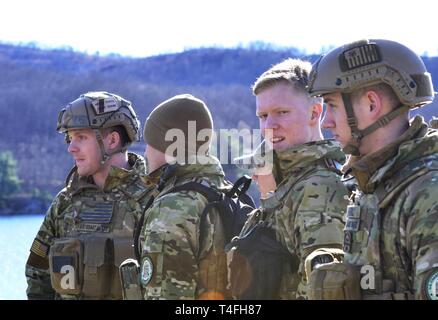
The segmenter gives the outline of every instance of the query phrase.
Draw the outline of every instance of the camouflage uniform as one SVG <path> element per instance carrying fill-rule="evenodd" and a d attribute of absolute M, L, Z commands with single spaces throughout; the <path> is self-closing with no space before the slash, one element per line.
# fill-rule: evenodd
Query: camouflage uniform
<path fill-rule="evenodd" d="M 207 203 L 206 198 L 199 193 L 193 191 L 171 192 L 166 194 L 172 188 L 194 180 L 199 181 L 219 190 L 224 190 L 229 187 L 224 180 L 224 174 L 220 164 L 217 159 L 209 158 L 214 162 L 206 165 L 195 164 L 181 165 L 173 165 L 176 171 L 166 182 L 164 188 L 154 201 L 152 206 L 146 211 L 144 223 L 140 238 L 142 246 L 141 261 L 141 275 L 140 279 L 144 294 L 144 299 L 184 299 L 223 298 L 225 292 L 227 275 L 224 236 L 222 224 L 212 209 L 207 217 L 203 232 L 204 238 L 200 240 L 200 216 Z"/>
<path fill-rule="evenodd" d="M 421 58 L 409 48 L 395 41 L 380 39 L 365 39 L 334 48 L 318 60 L 312 69 L 308 89 L 311 96 L 323 96 L 336 93 L 341 99 L 351 134 L 343 149 L 346 154 L 352 155 L 348 165 L 357 181 L 360 191 L 356 193 L 347 209 L 344 239 L 345 263 L 327 263 L 315 268 L 310 277 L 308 294 L 311 298 L 320 299 L 438 299 L 437 206 L 436 200 L 437 194 L 437 138 L 436 131 L 428 131 L 420 117 L 415 118 L 409 126 L 407 119 L 409 110 L 425 106 L 434 100 L 435 93 L 431 76 Z M 371 91 L 375 92 L 382 105 L 382 111 L 377 119 L 364 128 L 360 128 L 355 109 L 364 106 L 357 102 Z M 390 140 L 383 146 L 371 147 L 376 135 L 387 135 Z M 374 152 L 363 155 L 370 146 Z M 368 121 L 373 117 L 369 114 L 364 116 Z M 336 120 L 331 125 L 336 128 Z M 368 142 L 363 139 L 369 135 Z"/>
<path fill-rule="evenodd" d="M 292 256 L 282 276 L 279 299 L 289 299 L 304 298 L 306 278 L 304 263 L 306 257 L 314 250 L 320 247 L 342 248 L 343 235 L 343 217 L 347 203 L 348 191 L 341 181 L 340 175 L 336 172 L 334 162 L 344 161 L 345 157 L 336 143 L 330 140 L 326 140 L 307 143 L 284 151 L 274 151 L 279 163 L 273 168 L 278 187 L 272 196 L 261 200 L 262 211 L 267 215 L 268 225 L 275 229 L 277 238 Z M 242 231 L 241 235 L 246 233 L 249 228 L 256 223 L 258 218 L 253 215 L 249 218 Z"/>
<path fill-rule="evenodd" d="M 373 267 L 375 277 L 374 288 L 362 288 L 362 299 L 426 299 L 428 290 L 438 298 L 436 288 L 427 288 L 428 285 L 438 285 L 429 279 L 438 272 L 438 131 L 427 128 L 421 116 L 417 116 L 412 122 L 411 126 L 399 139 L 383 149 L 354 161 L 349 165 L 362 191 L 357 194 L 348 211 L 345 234 L 344 250 L 346 263 L 360 266 L 367 265 Z"/>
<path fill-rule="evenodd" d="M 114 256 L 112 260 L 116 268 L 110 267 L 110 278 L 106 279 L 109 293 L 103 298 L 121 298 L 120 284 L 118 283 L 118 265 L 129 256 L 133 258 L 132 247 L 132 240 L 133 230 L 149 198 L 149 194 L 156 182 L 155 177 L 145 177 L 145 162 L 142 157 L 132 153 L 128 153 L 128 162 L 132 169 L 128 170 L 112 166 L 106 181 L 103 190 L 98 187 L 92 182 L 90 177 L 80 177 L 74 167 L 66 180 L 66 187 L 58 193 L 47 212 L 41 227 L 32 245 L 30 255 L 26 265 L 26 275 L 28 284 L 27 293 L 29 299 L 78 298 L 88 298 L 82 294 L 72 295 L 65 294 L 61 295 L 55 293 L 51 285 L 51 277 L 49 267 L 49 249 L 58 239 L 80 238 L 88 235 L 111 236 L 114 244 Z M 84 260 L 89 260 L 85 265 L 94 259 L 95 265 L 100 266 L 99 253 L 85 248 Z M 117 245 L 122 249 L 118 252 Z M 92 220 L 98 214 L 99 218 Z"/>

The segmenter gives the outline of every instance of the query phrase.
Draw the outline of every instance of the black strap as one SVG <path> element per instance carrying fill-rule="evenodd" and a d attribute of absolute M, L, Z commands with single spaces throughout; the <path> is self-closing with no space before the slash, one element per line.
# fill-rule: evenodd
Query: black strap
<path fill-rule="evenodd" d="M 199 251 L 203 246 L 203 231 L 205 228 L 205 218 L 208 213 L 213 208 L 217 207 L 222 220 L 223 218 L 221 214 L 224 211 L 219 208 L 223 205 L 221 201 L 224 199 L 224 193 L 217 191 L 212 188 L 202 184 L 201 182 L 190 181 L 190 182 L 174 187 L 165 193 L 166 194 L 184 191 L 194 191 L 199 193 L 207 199 L 208 203 L 203 210 L 200 219 L 200 226 L 199 247 Z"/>
<path fill-rule="evenodd" d="M 249 188 L 251 184 L 252 180 L 248 175 L 244 175 L 236 181 L 231 190 L 226 193 L 227 195 L 231 197 L 236 194 L 239 198 L 240 195 L 245 193 Z"/>
<path fill-rule="evenodd" d="M 161 195 L 184 191 L 194 191 L 199 193 L 205 197 L 208 202 L 201 215 L 201 220 L 200 232 L 204 231 L 205 217 L 212 208 L 217 208 L 222 221 L 227 218 L 222 215 L 228 209 L 223 201 L 226 196 L 232 198 L 236 195 L 245 204 L 255 207 L 255 205 L 251 197 L 250 197 L 244 193 L 249 189 L 252 180 L 249 176 L 245 175 L 238 179 L 231 190 L 225 193 L 196 181 L 191 181 L 181 185 L 175 186 Z M 144 210 L 134 233 L 134 249 L 137 260 L 140 262 L 141 257 L 139 245 L 139 239 L 141 230 L 144 223 L 145 213 L 152 205 L 156 197 L 151 196 Z M 164 187 L 165 183 L 172 174 L 173 166 L 169 166 L 165 170 L 156 188 L 160 193 Z M 202 241 L 203 237 L 200 233 L 200 243 L 199 248 L 202 248 Z"/>
<path fill-rule="evenodd" d="M 164 194 L 185 191 L 194 191 L 200 193 L 207 199 L 208 203 L 203 210 L 200 219 L 200 227 L 199 248 L 203 248 L 203 242 L 204 238 L 203 234 L 203 230 L 205 230 L 206 216 L 212 209 L 216 208 L 224 228 L 225 238 L 231 240 L 232 236 L 232 230 L 228 230 L 226 227 L 229 223 L 224 222 L 235 217 L 225 214 L 231 210 L 232 210 L 229 206 L 237 205 L 231 202 L 232 197 L 236 197 L 245 204 L 255 208 L 254 202 L 250 196 L 244 193 L 249 189 L 252 180 L 249 176 L 245 175 L 238 179 L 231 190 L 225 193 L 214 189 L 199 182 L 193 181 L 174 187 Z M 224 201 L 227 196 L 231 201 Z"/>
<path fill-rule="evenodd" d="M 194 191 L 199 193 L 203 195 L 203 196 L 207 198 L 208 202 L 220 201 L 223 197 L 221 192 L 220 191 L 216 191 L 212 188 L 202 184 L 203 183 L 192 181 L 189 182 L 178 186 L 174 187 L 164 193 L 165 194 L 173 193 L 177 192 L 186 191 Z"/>

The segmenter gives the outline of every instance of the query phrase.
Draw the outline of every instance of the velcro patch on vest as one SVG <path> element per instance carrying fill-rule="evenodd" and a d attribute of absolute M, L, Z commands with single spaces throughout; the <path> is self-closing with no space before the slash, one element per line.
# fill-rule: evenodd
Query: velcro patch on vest
<path fill-rule="evenodd" d="M 347 217 L 345 226 L 345 230 L 348 231 L 358 231 L 359 229 L 360 223 L 360 219 L 361 215 L 360 214 L 361 210 L 359 206 L 355 205 L 348 205 L 347 208 Z"/>
<path fill-rule="evenodd" d="M 348 205 L 347 208 L 347 218 L 360 219 L 360 207 L 356 205 Z"/>
<path fill-rule="evenodd" d="M 49 250 L 49 246 L 46 244 L 45 244 L 40 240 L 36 238 L 35 238 L 31 247 L 31 252 L 35 253 L 37 255 L 43 258 L 47 257 L 48 252 Z"/>
<path fill-rule="evenodd" d="M 80 223 L 77 230 L 80 232 L 88 233 L 91 232 L 109 232 L 110 230 L 109 226 L 107 225 L 103 225 L 99 224 L 87 223 L 83 222 L 81 223 Z"/>
<path fill-rule="evenodd" d="M 56 256 L 52 257 L 52 264 L 53 272 L 57 273 L 61 273 L 62 266 L 63 267 L 67 265 L 68 266 L 74 266 L 74 257 L 70 256 Z"/>
<path fill-rule="evenodd" d="M 345 230 L 350 231 L 358 231 L 359 229 L 360 224 L 360 220 L 358 219 L 353 219 L 349 218 L 351 219 L 347 219 L 345 226 Z"/>

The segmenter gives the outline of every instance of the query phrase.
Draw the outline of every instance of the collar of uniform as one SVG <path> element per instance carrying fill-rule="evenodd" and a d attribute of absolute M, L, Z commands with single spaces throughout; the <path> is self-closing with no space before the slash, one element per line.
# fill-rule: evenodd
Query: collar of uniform
<path fill-rule="evenodd" d="M 350 157 L 346 168 L 351 168 L 352 173 L 356 178 L 360 189 L 366 193 L 372 193 L 380 182 L 387 176 L 389 172 L 393 171 L 395 164 L 405 162 L 400 160 L 407 160 L 406 156 L 409 156 L 410 160 L 424 155 L 424 152 L 412 152 L 412 148 L 417 148 L 422 138 L 427 134 L 427 126 L 422 116 L 416 116 L 411 122 L 410 127 L 396 140 L 387 146 L 378 151 L 363 157 Z"/>
<path fill-rule="evenodd" d="M 72 170 L 73 172 L 71 173 L 66 186 L 68 193 L 69 191 L 72 195 L 73 194 L 81 190 L 89 188 L 96 189 L 97 187 L 94 183 L 92 177 L 90 176 L 79 176 L 77 173 L 77 167 L 75 166 Z"/>
<path fill-rule="evenodd" d="M 166 175 L 164 184 L 156 195 L 158 199 L 158 194 L 165 194 L 175 186 L 183 184 L 187 182 L 196 180 L 197 181 L 201 180 L 205 181 L 219 189 L 226 188 L 227 184 L 224 180 L 225 175 L 218 159 L 212 156 L 206 156 L 202 163 L 186 164 L 169 164 L 162 167 L 163 171 L 162 178 Z M 171 170 L 170 174 L 165 170 Z M 168 166 L 174 166 L 171 168 Z"/>
<path fill-rule="evenodd" d="M 130 170 L 113 166 L 110 168 L 109 173 L 104 186 L 104 190 L 110 190 L 120 183 L 121 181 L 134 176 L 145 176 L 145 172 L 146 168 L 145 160 L 140 156 L 134 153 L 128 153 L 128 163 L 131 168 Z M 84 189 L 91 188 L 95 189 L 98 188 L 95 184 L 91 176 L 79 176 L 77 173 L 77 169 L 75 166 L 69 176 L 67 184 L 67 188 L 72 194 Z"/>
<path fill-rule="evenodd" d="M 322 159 L 330 159 L 342 163 L 345 161 L 345 156 L 342 152 L 339 144 L 334 139 L 326 139 L 328 140 L 314 141 L 310 142 L 284 150 L 275 152 L 278 170 L 280 172 L 274 172 L 274 175 L 278 183 L 292 174 L 300 172 L 305 168 L 316 165 L 316 163 Z M 280 176 L 284 179 L 279 179 Z"/>
<path fill-rule="evenodd" d="M 148 183 L 156 185 L 158 183 L 161 176 L 165 168 L 165 166 L 162 166 L 150 173 L 145 176 L 141 177 L 144 179 L 142 180 L 148 181 Z"/>
<path fill-rule="evenodd" d="M 109 171 L 108 176 L 106 179 L 104 187 L 104 191 L 113 189 L 118 186 L 123 182 L 132 178 L 132 177 L 145 176 L 146 174 L 146 166 L 144 158 L 134 153 L 128 153 L 128 164 L 131 169 L 120 168 L 112 165 Z"/>
<path fill-rule="evenodd" d="M 193 177 L 202 177 L 207 175 L 220 176 L 224 177 L 225 175 L 223 171 L 222 167 L 219 161 L 216 157 L 212 156 L 198 156 L 197 159 L 189 158 L 189 164 L 177 164 L 176 166 L 175 175 L 180 179 L 188 178 Z M 190 160 L 194 160 L 192 164 Z"/>

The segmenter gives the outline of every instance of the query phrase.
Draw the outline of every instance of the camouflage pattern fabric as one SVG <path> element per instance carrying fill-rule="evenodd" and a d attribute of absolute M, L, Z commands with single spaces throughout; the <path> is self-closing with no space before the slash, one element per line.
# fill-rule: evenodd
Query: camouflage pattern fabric
<path fill-rule="evenodd" d="M 280 299 L 287 299 L 306 298 L 306 277 L 304 263 L 307 256 L 316 249 L 323 247 L 341 248 L 343 237 L 343 217 L 348 201 L 348 191 L 341 181 L 341 176 L 330 169 L 334 161 L 344 163 L 345 157 L 338 144 L 331 140 L 325 140 L 307 143 L 284 151 L 275 152 L 278 161 L 274 173 L 276 177 L 278 187 L 271 197 L 261 200 L 262 208 L 267 217 L 268 225 L 275 229 L 277 238 L 294 258 L 284 269 L 286 270 L 282 277 Z M 244 234 L 254 223 L 251 216 L 240 234 Z"/>
<path fill-rule="evenodd" d="M 354 227 L 354 217 L 347 218 L 347 223 L 344 246 L 346 262 L 355 265 L 371 265 L 375 271 L 375 288 L 362 288 L 363 299 L 414 299 L 438 298 L 438 152 L 438 131 L 427 128 L 422 117 L 418 116 L 411 122 L 410 128 L 393 144 L 382 150 L 355 161 L 350 165 L 353 175 L 357 178 L 361 192 L 356 195 L 353 204 L 359 207 L 360 223 L 358 227 Z M 377 169 L 370 167 L 370 163 L 374 163 Z M 381 218 L 372 219 L 371 214 Z"/>
<path fill-rule="evenodd" d="M 177 165 L 173 176 L 168 179 L 164 188 L 154 201 L 152 207 L 147 210 L 145 222 L 141 234 L 140 241 L 142 245 L 140 277 L 145 299 L 224 299 L 227 277 L 226 256 L 224 250 L 224 235 L 219 216 L 212 209 L 205 220 L 206 224 L 200 225 L 200 216 L 208 202 L 205 197 L 194 191 L 186 191 L 164 194 L 173 187 L 195 180 L 203 182 L 219 190 L 224 190 L 230 187 L 224 180 L 224 173 L 218 160 L 209 156 L 210 164 L 203 165 L 199 164 Z M 201 226 L 206 229 L 202 231 L 206 239 L 199 239 Z"/>
<path fill-rule="evenodd" d="M 28 299 L 76 298 L 56 294 L 51 285 L 48 254 L 51 246 L 56 239 L 67 237 L 75 237 L 88 232 L 99 232 L 99 230 L 86 229 L 87 225 L 78 222 L 77 212 L 84 205 L 84 201 L 91 201 L 98 204 L 105 201 L 111 201 L 118 208 L 113 210 L 114 215 L 110 214 L 104 219 L 108 219 L 108 229 L 103 231 L 123 237 L 132 237 L 133 230 L 149 198 L 149 194 L 159 178 L 146 176 L 146 165 L 143 158 L 133 153 L 128 153 L 128 161 L 131 166 L 130 170 L 116 167 L 112 167 L 106 180 L 103 190 L 96 186 L 92 181 L 91 177 L 80 177 L 73 168 L 67 179 L 65 188 L 59 192 L 53 201 L 45 216 L 42 224 L 32 245 L 25 271 L 28 285 L 27 290 Z M 105 207 L 99 206 L 100 212 L 107 211 Z"/>

